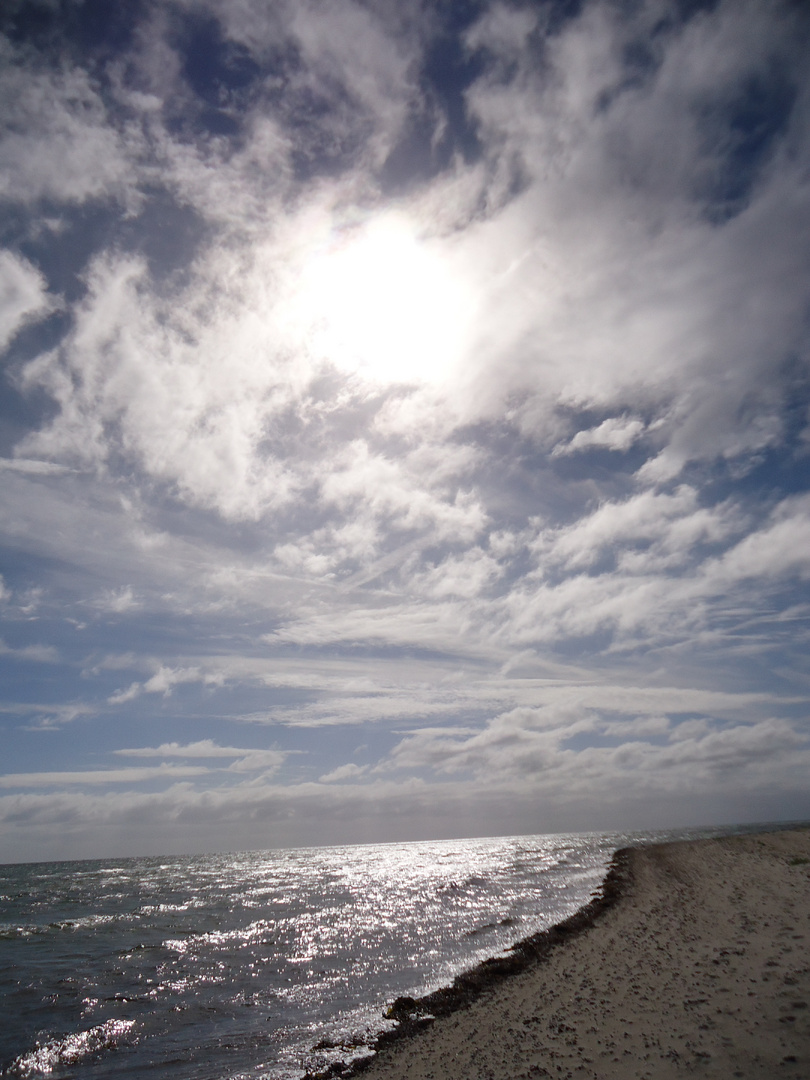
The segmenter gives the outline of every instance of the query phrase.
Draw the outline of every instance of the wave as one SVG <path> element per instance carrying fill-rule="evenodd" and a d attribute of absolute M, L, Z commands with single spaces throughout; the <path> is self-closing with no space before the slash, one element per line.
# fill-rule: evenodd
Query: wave
<path fill-rule="evenodd" d="M 113 914 L 94 914 L 87 916 L 78 916 L 74 918 L 55 921 L 44 924 L 26 924 L 4 923 L 0 924 L 0 939 L 10 940 L 65 931 L 73 931 L 87 929 L 95 929 L 101 926 L 118 922 L 125 918 L 131 918 L 131 916 L 121 916 Z"/>
<path fill-rule="evenodd" d="M 109 1020 L 85 1031 L 75 1033 L 37 1045 L 33 1050 L 21 1055 L 5 1070 L 3 1075 L 19 1077 L 31 1077 L 50 1074 L 60 1066 L 75 1065 L 90 1055 L 133 1043 L 134 1020 Z"/>

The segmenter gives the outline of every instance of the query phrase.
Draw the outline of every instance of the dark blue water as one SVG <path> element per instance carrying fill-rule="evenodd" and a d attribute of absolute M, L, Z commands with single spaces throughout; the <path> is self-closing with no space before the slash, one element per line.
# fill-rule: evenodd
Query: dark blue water
<path fill-rule="evenodd" d="M 343 1057 L 370 1052 L 363 1047 L 386 1026 L 384 1007 L 402 993 L 419 994 L 446 984 L 460 971 L 582 907 L 602 879 L 612 852 L 626 843 L 661 838 L 666 834 L 592 834 L 449 841 L 172 858 L 0 866 L 0 1076 L 92 1079 L 117 1074 L 153 1080 L 289 1079 Z M 322 1041 L 347 1044 L 342 1048 L 313 1050 Z"/>

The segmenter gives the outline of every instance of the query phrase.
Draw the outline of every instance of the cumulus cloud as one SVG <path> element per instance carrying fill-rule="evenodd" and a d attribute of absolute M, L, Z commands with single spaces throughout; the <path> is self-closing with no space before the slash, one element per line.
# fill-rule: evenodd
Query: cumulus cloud
<path fill-rule="evenodd" d="M 579 431 L 567 444 L 559 444 L 552 450 L 552 457 L 579 452 L 593 447 L 616 451 L 627 451 L 645 431 L 645 423 L 640 419 L 623 416 L 608 418 L 594 428 Z"/>
<path fill-rule="evenodd" d="M 810 759 L 809 739 L 788 722 L 772 718 L 751 724 L 731 724 L 719 730 L 705 723 L 687 722 L 685 732 L 665 718 L 639 718 L 638 722 L 608 722 L 579 710 L 540 710 L 520 709 L 499 715 L 478 732 L 422 729 L 406 737 L 392 753 L 389 767 L 474 775 L 485 782 L 490 777 L 500 776 L 522 782 L 530 778 L 539 791 L 584 793 L 595 784 L 605 796 L 612 791 L 651 791 L 657 787 L 684 792 L 723 782 L 728 775 L 747 774 L 753 784 L 763 784 L 793 758 L 793 765 Z M 584 746 L 574 750 L 571 741 L 584 735 Z M 609 745 L 598 745 L 600 735 Z"/>

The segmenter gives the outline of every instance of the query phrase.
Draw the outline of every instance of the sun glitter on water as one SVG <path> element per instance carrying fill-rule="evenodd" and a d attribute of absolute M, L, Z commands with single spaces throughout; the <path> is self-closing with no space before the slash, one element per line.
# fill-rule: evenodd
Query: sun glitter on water
<path fill-rule="evenodd" d="M 342 370 L 378 384 L 441 382 L 455 369 L 461 354 L 465 308 L 463 287 L 447 256 L 441 253 L 437 243 L 420 239 L 411 223 L 401 214 L 387 213 L 359 226 L 334 233 L 310 260 L 301 274 L 298 301 L 299 315 L 308 326 L 309 345 L 315 355 Z"/>

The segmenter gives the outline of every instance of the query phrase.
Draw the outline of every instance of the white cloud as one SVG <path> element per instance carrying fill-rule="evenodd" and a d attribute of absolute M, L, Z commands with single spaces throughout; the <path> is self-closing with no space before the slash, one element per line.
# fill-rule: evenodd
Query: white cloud
<path fill-rule="evenodd" d="M 622 502 L 606 502 L 589 515 L 581 518 L 573 526 L 543 530 L 532 544 L 542 570 L 544 562 L 563 563 L 567 568 L 575 569 L 593 564 L 608 550 L 622 558 L 627 550 L 638 543 L 655 545 L 657 556 L 668 556 L 672 562 L 683 562 L 698 542 L 715 543 L 725 539 L 742 524 L 731 506 L 721 505 L 710 508 L 700 508 L 697 490 L 687 485 L 680 485 L 672 495 L 645 491 Z M 640 569 L 637 562 L 633 569 Z"/>
<path fill-rule="evenodd" d="M 285 361 L 275 365 L 273 340 L 264 321 L 258 296 L 251 314 L 246 303 L 231 308 L 219 289 L 215 307 L 222 317 L 197 327 L 187 326 L 182 297 L 164 303 L 152 293 L 145 267 L 141 260 L 100 258 L 89 273 L 89 295 L 77 312 L 77 322 L 59 356 L 50 353 L 29 364 L 23 375 L 25 386 L 44 385 L 60 404 L 62 410 L 51 426 L 26 440 L 25 448 L 39 455 L 102 464 L 114 447 L 130 456 L 156 478 L 177 485 L 182 496 L 193 503 L 215 507 L 227 517 L 251 517 L 290 499 L 291 479 L 283 465 L 259 455 L 268 415 L 283 411 L 295 393 L 283 380 Z M 214 299 L 204 293 L 215 286 L 214 280 L 199 282 L 203 294 L 184 298 L 189 309 Z M 113 445 L 107 440 L 116 431 Z"/>
<path fill-rule="evenodd" d="M 335 783 L 347 780 L 357 780 L 368 772 L 368 766 L 359 766 L 353 763 L 348 763 L 332 770 L 319 778 L 319 783 Z"/>
<path fill-rule="evenodd" d="M 21 788 L 37 786 L 58 787 L 72 785 L 128 784 L 161 779 L 175 780 L 181 777 L 186 778 L 204 774 L 209 771 L 206 767 L 163 765 L 153 767 L 98 770 L 37 772 L 0 775 L 0 787 L 13 788 Z"/>
<path fill-rule="evenodd" d="M 809 264 L 794 225 L 808 211 L 801 159 L 765 170 L 747 205 L 721 229 L 701 217 L 700 185 L 715 167 L 720 146 L 707 143 L 699 118 L 717 113 L 777 56 L 791 71 L 800 63 L 789 33 L 790 17 L 748 4 L 741 20 L 737 6 L 725 4 L 650 43 L 662 62 L 629 81 L 622 65 L 625 45 L 651 29 L 656 4 L 637 8 L 636 17 L 594 3 L 547 43 L 541 55 L 528 47 L 520 53 L 517 74 L 506 83 L 498 76 L 477 82 L 467 97 L 499 162 L 521 159 L 529 180 L 526 191 L 499 215 L 467 233 L 467 259 L 494 283 L 478 303 L 489 334 L 478 343 L 489 359 L 477 362 L 479 395 L 493 409 L 508 393 L 524 396 L 522 412 L 527 427 L 540 438 L 549 430 L 555 402 L 598 408 L 656 401 L 668 445 L 642 475 L 653 482 L 676 474 L 687 460 L 739 455 L 780 441 L 779 404 L 772 377 L 776 365 L 803 349 L 804 286 Z"/>
<path fill-rule="evenodd" d="M 589 821 L 616 822 L 633 809 L 644 813 L 647 826 L 672 824 L 673 806 L 681 806 L 681 822 L 702 824 L 743 787 L 748 807 L 772 806 L 776 792 L 793 807 L 806 806 L 806 778 L 810 757 L 804 741 L 784 722 L 767 719 L 703 736 L 693 727 L 687 738 L 669 743 L 636 739 L 618 746 L 559 749 L 552 732 L 534 731 L 516 718 L 484 737 L 450 731 L 451 766 L 482 768 L 472 781 L 453 779 L 428 783 L 413 776 L 344 783 L 245 784 L 199 790 L 184 782 L 150 794 L 124 790 L 108 796 L 90 791 L 8 794 L 0 798 L 0 815 L 9 851 L 20 837 L 43 839 L 59 823 L 62 839 L 80 850 L 83 838 L 98 842 L 98 829 L 125 828 L 130 839 L 158 825 L 168 849 L 192 836 L 197 844 L 234 847 L 237 837 L 250 844 L 343 842 L 355 835 L 360 821 L 366 838 L 412 837 L 415 824 L 442 821 L 452 835 L 471 835 L 483 821 L 497 822 L 509 832 L 546 828 L 554 821 L 562 828 L 586 828 Z M 426 767 L 446 761 L 437 744 L 438 732 L 410 748 L 415 763 Z M 487 754 L 493 755 L 495 772 L 484 769 Z"/>
<path fill-rule="evenodd" d="M 0 249 L 0 350 L 4 349 L 26 322 L 43 315 L 53 309 L 55 301 L 47 295 L 45 280 L 42 275 L 31 263 L 10 251 Z"/>
<path fill-rule="evenodd" d="M 678 790 L 683 794 L 734 776 L 736 784 L 744 774 L 755 784 L 764 784 L 769 774 L 775 776 L 789 760 L 793 772 L 801 762 L 810 763 L 808 738 L 785 720 L 767 719 L 751 724 L 733 724 L 721 730 L 696 722 L 688 722 L 684 731 L 660 717 L 605 722 L 578 709 L 534 710 L 523 708 L 497 716 L 482 729 L 474 732 L 424 728 L 404 738 L 392 753 L 389 767 L 411 771 L 434 770 L 441 774 L 472 774 L 483 784 L 498 776 L 520 782 L 531 777 L 538 791 L 584 795 L 590 788 L 591 792 L 653 792 L 658 785 L 664 791 Z M 589 736 L 616 739 L 616 745 L 587 745 Z M 575 736 L 585 736 L 583 748 L 575 750 L 565 744 Z"/>
<path fill-rule="evenodd" d="M 512 8 L 502 3 L 495 3 L 488 8 L 466 33 L 465 44 L 472 50 L 483 48 L 492 53 L 501 61 L 507 63 L 518 61 L 526 47 L 529 34 L 536 29 L 538 22 L 537 12 Z"/>
<path fill-rule="evenodd" d="M 352 2 L 338 3 L 328 0 L 326 3 L 295 3 L 292 8 L 291 29 L 307 61 L 308 79 L 317 81 L 324 90 L 334 83 L 343 85 L 362 113 L 374 117 L 373 134 L 365 150 L 376 165 L 384 160 L 407 116 L 409 103 L 416 90 L 412 80 L 410 57 L 386 31 L 374 11 Z M 341 122 L 358 123 L 354 114 L 349 122 L 338 108 L 332 121 L 340 129 Z M 359 53 L 365 58 L 362 64 L 355 62 Z"/>
<path fill-rule="evenodd" d="M 167 758 L 176 757 L 190 759 L 198 758 L 211 760 L 220 758 L 235 759 L 228 767 L 228 772 L 245 773 L 262 771 L 265 775 L 277 771 L 287 757 L 287 753 L 279 750 L 260 750 L 223 746 L 210 739 L 206 739 L 187 744 L 165 743 L 157 747 L 126 748 L 114 751 L 116 755 L 144 758 L 154 757 Z"/>
<path fill-rule="evenodd" d="M 136 610 L 140 606 L 131 586 L 127 585 L 116 589 L 105 590 L 103 594 L 96 600 L 95 605 L 98 609 L 117 614 L 122 614 Z"/>
<path fill-rule="evenodd" d="M 469 491 L 459 490 L 453 468 L 468 470 L 471 455 L 463 449 L 449 449 L 444 453 L 437 447 L 422 447 L 416 452 L 397 459 L 371 452 L 367 443 L 358 440 L 352 442 L 338 453 L 330 474 L 323 480 L 322 491 L 324 500 L 344 511 L 357 507 L 377 518 L 387 519 L 396 528 L 404 530 L 432 526 L 436 539 L 470 542 L 486 524 L 486 514 L 478 501 Z"/>
<path fill-rule="evenodd" d="M 625 451 L 631 447 L 645 431 L 645 423 L 637 418 L 623 416 L 608 418 L 595 428 L 579 431 L 567 444 L 558 444 L 552 452 L 552 457 L 579 452 L 594 447 L 617 451 Z"/>
<path fill-rule="evenodd" d="M 30 53 L 15 50 L 6 38 L 0 37 L 0 194 L 7 200 L 30 202 L 45 198 L 75 202 L 106 195 L 126 196 L 131 182 L 131 156 L 140 150 L 140 134 L 135 128 L 116 130 L 98 92 L 87 72 L 66 62 L 53 69 L 32 65 Z"/>
<path fill-rule="evenodd" d="M 221 757 L 230 758 L 239 757 L 253 752 L 247 749 L 221 746 L 211 739 L 205 739 L 186 744 L 180 744 L 176 742 L 164 743 L 157 747 L 126 748 L 115 750 L 115 754 L 124 756 L 145 757 L 187 757 L 214 758 Z"/>
<path fill-rule="evenodd" d="M 0 458 L 0 470 L 7 470 L 30 475 L 61 475 L 70 471 L 67 467 L 52 462 L 20 458 Z"/>
<path fill-rule="evenodd" d="M 762 493 L 747 472 L 773 452 L 783 453 L 786 491 L 801 483 L 785 415 L 807 360 L 809 89 L 796 8 L 741 0 L 678 18 L 666 0 L 626 6 L 591 1 L 547 33 L 548 10 L 491 4 L 465 40 L 483 63 L 464 97 L 468 127 L 461 135 L 422 64 L 444 15 L 437 7 L 236 0 L 209 5 L 230 41 L 266 67 L 242 97 L 221 86 L 221 116 L 238 123 L 234 138 L 205 130 L 166 5 L 154 4 L 100 82 L 66 60 L 48 67 L 8 45 L 0 88 L 9 124 L 0 154 L 19 206 L 49 200 L 42 265 L 80 223 L 76 203 L 126 207 L 64 296 L 65 334 L 13 376 L 35 412 L 44 391 L 54 402 L 0 463 L 4 543 L 36 569 L 15 568 L 15 618 L 43 616 L 84 643 L 82 674 L 96 701 L 80 714 L 126 722 L 136 699 L 162 694 L 166 743 L 117 752 L 170 763 L 148 768 L 28 774 L 30 785 L 189 780 L 157 796 L 25 796 L 2 807 L 36 824 L 66 811 L 85 824 L 128 820 L 276 822 L 362 815 L 375 805 L 411 816 L 481 805 L 600 805 L 638 798 L 651 813 L 659 790 L 690 804 L 702 792 L 793 790 L 806 755 L 799 724 L 810 542 L 807 498 Z M 266 784 L 291 753 L 175 739 L 194 698 L 237 721 L 282 725 L 300 750 L 309 727 L 375 725 L 381 739 L 403 732 L 393 753 L 359 766 L 347 746 L 309 768 L 318 784 Z M 117 237 L 149 245 L 139 210 L 172 200 L 197 223 L 200 244 L 173 277 Z M 0 339 L 55 308 L 39 271 L 19 254 L 0 253 Z M 735 118 L 752 86 L 765 102 L 772 79 L 785 83 L 784 123 L 759 161 Z M 180 640 L 161 659 L 144 652 L 146 631 L 162 618 Z M 2 659 L 54 662 L 70 652 L 55 643 L 5 651 Z M 386 157 L 396 146 L 416 171 L 396 197 L 382 194 L 398 166 Z M 48 727 L 71 718 L 65 703 L 32 711 Z M 415 253 L 417 286 L 397 272 L 398 255 Z M 620 453 L 648 457 L 633 477 Z"/>
<path fill-rule="evenodd" d="M 127 688 L 123 688 L 115 692 L 107 698 L 108 703 L 113 705 L 124 704 L 138 698 L 142 692 L 142 685 L 134 680 Z"/>
<path fill-rule="evenodd" d="M 751 533 L 706 568 L 707 578 L 718 587 L 746 579 L 765 580 L 783 577 L 797 577 L 803 580 L 810 578 L 810 499 L 803 496 L 785 500 L 777 506 L 765 526 Z"/>
<path fill-rule="evenodd" d="M 110 704 L 122 704 L 135 699 L 144 693 L 158 693 L 168 697 L 176 686 L 191 683 L 200 683 L 206 686 L 223 686 L 225 679 L 224 673 L 216 671 L 204 671 L 197 667 L 183 668 L 173 668 L 160 663 L 154 675 L 143 683 L 135 681 L 127 688 L 116 692 L 107 699 Z"/>
<path fill-rule="evenodd" d="M 756 59 L 751 42 L 791 55 L 781 26 L 755 8 L 746 8 L 746 29 L 740 32 L 725 8 L 700 20 L 701 61 L 692 56 L 691 30 L 661 38 L 662 64 L 636 85 L 624 85 L 623 47 L 653 16 L 641 12 L 638 25 L 595 4 L 548 42 L 544 72 L 535 69 L 522 14 L 493 11 L 487 18 L 505 26 L 490 47 L 518 49 L 519 73 L 509 82 L 484 76 L 467 95 L 494 160 L 523 157 L 530 181 L 521 197 L 449 236 L 432 236 L 430 189 L 403 201 L 403 215 L 414 215 L 470 295 L 465 355 L 444 398 L 415 394 L 410 437 L 426 412 L 441 412 L 445 436 L 457 420 L 503 415 L 511 394 L 521 399 L 511 418 L 561 455 L 594 446 L 626 450 L 646 430 L 626 399 L 657 409 L 656 436 L 662 451 L 638 475 L 653 484 L 675 475 L 690 458 L 735 457 L 777 443 L 782 435 L 771 371 L 800 347 L 808 256 L 800 242 L 803 192 L 798 166 L 765 175 L 748 208 L 719 230 L 695 211 L 691 194 L 684 203 L 659 190 L 672 171 L 667 161 L 628 184 L 626 171 L 670 152 L 672 139 L 664 119 L 675 113 L 688 130 L 678 151 L 699 171 L 704 154 L 694 118 L 719 41 L 729 41 L 720 78 L 730 93 Z M 426 456 L 453 458 L 446 485 L 458 489 L 472 459 L 460 442 L 392 457 L 372 450 L 363 437 L 347 442 L 339 423 L 369 390 L 354 380 L 328 405 L 311 394 L 320 361 L 312 352 L 313 326 L 290 323 L 291 300 L 307 261 L 338 229 L 347 187 L 326 183 L 304 194 L 292 211 L 263 222 L 263 240 L 216 242 L 196 260 L 190 285 L 166 301 L 138 260 L 99 258 L 89 276 L 90 295 L 78 311 L 78 324 L 61 352 L 28 366 L 27 383 L 46 387 L 62 406 L 56 422 L 24 445 L 44 458 L 101 461 L 120 451 L 192 504 L 212 508 L 231 520 L 258 518 L 291 504 L 323 473 L 323 496 L 338 512 L 363 509 L 408 528 L 433 521 L 443 531 L 480 529 L 486 513 L 472 496 L 441 497 L 438 476 Z M 357 34 L 375 40 L 366 65 L 347 76 L 357 102 L 396 101 L 399 117 L 412 90 L 407 64 L 373 15 L 348 4 L 294 10 L 288 28 L 327 82 L 341 66 L 337 58 Z M 562 444 L 552 419 L 557 404 L 606 408 L 624 399 L 622 413 Z M 218 205 L 239 205 L 260 181 L 233 161 L 187 166 L 206 191 L 226 167 L 243 195 L 213 198 Z M 268 433 L 287 424 L 318 430 L 303 456 L 291 445 L 269 454 Z M 249 36 L 244 8 L 230 22 Z M 379 130 L 395 130 L 401 121 L 379 116 Z M 639 146 L 618 137 L 630 130 Z M 769 251 L 767 267 L 753 253 Z M 175 154 L 199 152 L 176 145 Z"/>
<path fill-rule="evenodd" d="M 496 560 L 479 548 L 471 548 L 461 556 L 448 558 L 438 564 L 425 573 L 415 575 L 412 584 L 415 590 L 423 591 L 426 596 L 437 599 L 448 597 L 473 598 L 481 594 L 501 576 L 503 569 Z"/>
<path fill-rule="evenodd" d="M 23 725 L 22 729 L 26 731 L 50 731 L 58 729 L 78 719 L 90 719 L 98 713 L 97 707 L 90 702 L 78 703 L 74 702 L 50 703 L 9 701 L 0 706 L 0 712 L 19 718 L 33 717 L 34 719 Z"/>
<path fill-rule="evenodd" d="M 249 751 L 244 756 L 236 760 L 229 766 L 228 771 L 238 773 L 246 773 L 261 772 L 264 778 L 277 772 L 288 756 L 286 752 L 274 750 L 264 750 L 262 751 Z"/>
<path fill-rule="evenodd" d="M 30 661 L 40 663 L 58 663 L 60 659 L 57 649 L 53 647 L 39 644 L 17 647 L 10 647 L 0 638 L 0 656 L 8 656 L 20 661 Z"/>
<path fill-rule="evenodd" d="M 301 728 L 370 723 L 385 724 L 391 721 L 410 721 L 416 718 L 454 716 L 461 707 L 476 709 L 482 708 L 482 699 L 489 702 L 490 696 L 485 686 L 463 688 L 417 683 L 405 688 L 385 686 L 383 682 L 376 682 L 372 691 L 364 695 L 322 690 L 318 700 L 296 708 L 276 708 L 264 716 L 240 718 L 248 720 L 293 726 Z M 494 690 L 496 699 L 502 698 L 503 691 Z"/>
<path fill-rule="evenodd" d="M 308 617 L 292 617 L 281 627 L 264 638 L 269 644 L 294 643 L 305 645 L 323 645 L 341 642 L 364 642 L 369 645 L 422 647 L 453 653 L 484 653 L 475 635 L 468 632 L 473 628 L 472 614 L 455 603 L 419 603 L 407 599 L 403 602 L 334 610 L 323 614 L 314 612 Z"/>

